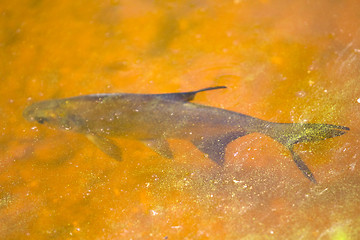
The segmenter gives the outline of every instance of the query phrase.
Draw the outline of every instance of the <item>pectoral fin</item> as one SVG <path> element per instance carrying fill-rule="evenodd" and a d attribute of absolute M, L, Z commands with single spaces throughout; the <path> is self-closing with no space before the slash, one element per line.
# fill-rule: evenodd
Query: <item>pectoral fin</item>
<path fill-rule="evenodd" d="M 166 140 L 166 139 L 161 138 L 159 139 L 152 139 L 142 140 L 143 143 L 147 146 L 154 150 L 157 153 L 164 157 L 171 159 L 173 158 L 173 155 L 168 143 Z"/>
<path fill-rule="evenodd" d="M 192 142 L 199 150 L 208 155 L 209 158 L 215 162 L 220 165 L 223 165 L 224 161 L 225 153 L 225 149 L 228 144 L 234 140 L 238 138 L 247 134 L 248 133 L 242 132 L 234 132 L 236 133 L 232 133 L 221 136 L 218 136 L 210 138 L 196 139 L 192 140 Z"/>
<path fill-rule="evenodd" d="M 165 99 L 176 101 L 183 101 L 185 102 L 193 100 L 196 94 L 200 92 L 212 90 L 227 88 L 224 86 L 218 86 L 216 87 L 211 87 L 202 89 L 195 91 L 188 92 L 172 93 L 159 94 L 155 94 L 156 97 L 159 97 Z"/>
<path fill-rule="evenodd" d="M 108 155 L 116 160 L 121 161 L 122 159 L 122 152 L 121 150 L 112 140 L 105 137 L 96 135 L 94 134 L 86 134 L 87 138 L 93 143 L 102 151 Z"/>

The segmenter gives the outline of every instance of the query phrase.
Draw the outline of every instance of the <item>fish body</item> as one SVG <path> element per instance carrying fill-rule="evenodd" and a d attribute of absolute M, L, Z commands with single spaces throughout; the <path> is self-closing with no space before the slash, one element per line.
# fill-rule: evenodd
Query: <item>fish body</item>
<path fill-rule="evenodd" d="M 291 153 L 296 164 L 306 177 L 315 182 L 315 178 L 307 166 L 293 150 L 293 145 L 299 142 L 316 141 L 342 135 L 349 129 L 345 127 L 327 124 L 276 123 L 267 121 L 232 111 L 198 104 L 190 102 L 198 92 L 226 88 L 221 86 L 189 92 L 158 94 L 139 94 L 123 93 L 86 95 L 63 99 L 52 100 L 35 103 L 25 109 L 23 115 L 28 121 L 36 121 L 54 128 L 77 132 L 83 134 L 104 152 L 117 160 L 121 160 L 121 149 L 110 139 L 114 137 L 122 137 L 135 139 L 141 141 L 164 157 L 173 158 L 172 153 L 166 139 L 185 139 L 190 141 L 211 159 L 222 166 L 227 144 L 239 137 L 256 132 L 268 135 L 283 144 Z"/>

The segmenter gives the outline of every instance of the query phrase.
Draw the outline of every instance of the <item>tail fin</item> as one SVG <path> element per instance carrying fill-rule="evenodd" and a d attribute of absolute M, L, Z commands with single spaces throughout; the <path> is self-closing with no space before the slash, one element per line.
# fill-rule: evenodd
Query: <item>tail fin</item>
<path fill-rule="evenodd" d="M 274 123 L 266 130 L 265 134 L 271 137 L 286 146 L 291 153 L 295 163 L 305 176 L 310 180 L 316 184 L 316 179 L 304 162 L 301 160 L 300 156 L 293 151 L 294 144 L 302 142 L 308 142 L 319 141 L 334 137 L 343 135 L 350 129 L 347 127 L 327 124 L 297 123 Z"/>

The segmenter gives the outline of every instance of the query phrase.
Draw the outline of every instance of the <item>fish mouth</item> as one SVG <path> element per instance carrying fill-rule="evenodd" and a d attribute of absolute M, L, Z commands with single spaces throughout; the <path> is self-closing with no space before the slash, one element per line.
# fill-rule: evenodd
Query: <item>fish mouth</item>
<path fill-rule="evenodd" d="M 35 119 L 33 115 L 33 114 L 35 110 L 35 109 L 33 105 L 29 105 L 31 106 L 26 107 L 23 112 L 23 114 L 22 114 L 25 119 L 31 122 L 34 121 L 35 121 Z"/>
<path fill-rule="evenodd" d="M 45 117 L 39 116 L 37 116 L 36 112 L 38 109 L 39 108 L 34 105 L 29 105 L 31 106 L 26 107 L 23 112 L 23 117 L 27 120 L 31 122 L 37 121 L 39 124 L 44 124 L 44 123 L 49 121 L 49 119 Z"/>

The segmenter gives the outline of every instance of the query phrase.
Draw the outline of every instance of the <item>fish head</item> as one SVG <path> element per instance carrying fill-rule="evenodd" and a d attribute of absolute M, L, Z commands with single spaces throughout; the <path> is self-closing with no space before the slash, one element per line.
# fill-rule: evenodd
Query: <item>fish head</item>
<path fill-rule="evenodd" d="M 44 101 L 35 103 L 25 108 L 23 112 L 23 117 L 31 122 L 35 121 L 41 124 L 47 125 L 48 127 L 55 128 L 59 128 L 63 129 L 68 130 L 72 129 L 73 125 L 69 119 L 67 106 L 66 102 L 59 100 L 51 100 L 49 101 Z"/>

